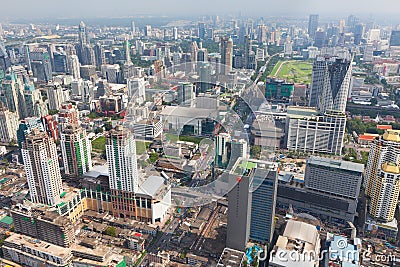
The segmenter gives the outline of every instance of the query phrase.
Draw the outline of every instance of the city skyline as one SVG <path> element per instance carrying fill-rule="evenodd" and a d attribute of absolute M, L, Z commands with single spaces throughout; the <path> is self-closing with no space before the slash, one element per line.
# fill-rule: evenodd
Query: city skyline
<path fill-rule="evenodd" d="M 288 15 L 290 16 L 297 15 L 304 16 L 313 13 L 329 16 L 344 12 L 348 14 L 352 13 L 357 15 L 362 14 L 368 17 L 372 15 L 386 19 L 396 19 L 396 17 L 382 17 L 379 15 L 395 15 L 400 6 L 400 2 L 393 0 L 384 0 L 379 2 L 373 1 L 350 1 L 340 0 L 332 2 L 323 2 L 315 0 L 307 0 L 299 2 L 293 2 L 289 0 L 279 1 L 279 3 L 260 2 L 255 0 L 246 1 L 246 2 L 236 0 L 232 1 L 225 0 L 216 2 L 209 0 L 203 1 L 201 5 L 187 5 L 187 3 L 181 0 L 167 1 L 156 1 L 151 5 L 143 5 L 137 1 L 118 0 L 114 2 L 105 9 L 104 6 L 107 2 L 101 3 L 92 0 L 83 2 L 75 0 L 69 1 L 67 5 L 62 6 L 62 15 L 59 11 L 60 5 L 53 5 L 52 1 L 48 0 L 42 0 L 40 4 L 31 5 L 27 4 L 25 0 L 17 0 L 17 1 L 1 3 L 4 10 L 13 10 L 16 6 L 25 7 L 15 12 L 7 12 L 7 14 L 0 14 L 0 19 L 5 20 L 25 19 L 28 15 L 30 19 L 45 18 L 95 18 L 110 17 L 114 18 L 123 17 L 130 17 L 147 15 L 160 16 L 172 16 L 189 17 L 192 15 L 228 15 L 259 16 L 264 17 Z"/>

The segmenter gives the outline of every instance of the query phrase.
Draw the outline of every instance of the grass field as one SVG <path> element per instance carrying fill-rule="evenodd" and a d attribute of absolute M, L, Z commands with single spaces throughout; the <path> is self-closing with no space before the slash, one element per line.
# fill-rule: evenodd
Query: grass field
<path fill-rule="evenodd" d="M 276 77 L 284 79 L 290 82 L 307 84 L 311 84 L 312 68 L 312 63 L 303 61 L 279 61 L 275 66 L 271 74 L 272 77 Z"/>
<path fill-rule="evenodd" d="M 94 152 L 101 153 L 105 153 L 105 148 L 106 138 L 107 137 L 101 136 L 96 139 L 92 141 L 92 148 Z M 136 141 L 136 151 L 137 155 L 141 155 L 142 154 L 146 151 L 149 146 L 151 142 Z"/>

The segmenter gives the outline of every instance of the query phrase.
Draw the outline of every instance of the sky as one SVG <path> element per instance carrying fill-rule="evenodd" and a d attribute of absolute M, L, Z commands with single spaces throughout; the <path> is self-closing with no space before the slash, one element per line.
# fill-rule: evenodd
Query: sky
<path fill-rule="evenodd" d="M 400 0 L 146 0 L 43 0 L 0 0 L 0 19 L 15 20 L 13 19 L 64 18 L 89 18 L 112 17 L 132 17 L 140 15 L 152 15 L 159 16 L 161 15 L 182 17 L 221 14 L 222 15 L 238 15 L 240 11 L 243 16 L 263 16 L 268 17 L 286 15 L 305 15 L 313 13 L 317 13 L 321 15 L 340 16 L 346 17 L 349 14 L 364 15 L 365 17 L 374 16 L 390 15 L 399 17 L 400 13 Z"/>

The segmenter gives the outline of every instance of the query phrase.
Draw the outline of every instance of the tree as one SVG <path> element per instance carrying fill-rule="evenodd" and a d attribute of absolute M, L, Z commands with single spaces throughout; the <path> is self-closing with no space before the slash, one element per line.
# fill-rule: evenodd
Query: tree
<path fill-rule="evenodd" d="M 151 163 L 153 163 L 157 161 L 159 156 L 158 153 L 152 153 L 149 155 L 149 159 Z"/>
<path fill-rule="evenodd" d="M 112 226 L 108 226 L 105 231 L 105 234 L 110 236 L 115 237 L 116 235 L 116 228 Z"/>
<path fill-rule="evenodd" d="M 379 101 L 375 98 L 372 98 L 371 101 L 371 106 L 376 106 L 378 102 Z"/>
<path fill-rule="evenodd" d="M 252 146 L 250 150 L 250 154 L 253 158 L 258 159 L 260 158 L 261 154 L 261 146 L 257 145 L 253 145 L 255 146 Z"/>

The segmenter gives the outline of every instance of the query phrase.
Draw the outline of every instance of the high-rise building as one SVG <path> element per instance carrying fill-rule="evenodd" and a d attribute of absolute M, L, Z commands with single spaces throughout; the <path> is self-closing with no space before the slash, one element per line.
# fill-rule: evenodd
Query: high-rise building
<path fill-rule="evenodd" d="M 287 101 L 291 99 L 294 89 L 294 84 L 292 83 L 288 83 L 284 80 L 274 79 L 268 78 L 266 84 L 265 97 L 268 99 L 282 99 L 287 100 Z"/>
<path fill-rule="evenodd" d="M 129 78 L 127 82 L 128 88 L 128 99 L 129 101 L 133 101 L 139 105 L 144 103 L 145 99 L 145 80 L 142 76 L 142 78 Z"/>
<path fill-rule="evenodd" d="M 345 133 L 346 117 L 344 113 L 340 112 L 331 112 L 319 115 L 316 109 L 297 107 L 289 107 L 287 113 L 286 121 L 285 140 L 287 149 L 297 151 L 301 151 L 313 153 L 326 153 L 340 155 L 342 152 L 343 142 Z"/>
<path fill-rule="evenodd" d="M 39 81 L 43 81 L 48 82 L 52 80 L 52 69 L 50 56 L 47 49 L 39 47 L 33 49 L 29 52 L 30 64 L 34 77 L 36 77 Z"/>
<path fill-rule="evenodd" d="M 107 137 L 106 150 L 109 172 L 110 186 L 111 190 L 114 190 L 130 192 L 136 192 L 138 188 L 138 173 L 136 155 L 136 145 L 133 133 L 128 129 L 118 125 L 116 128 L 110 131 Z"/>
<path fill-rule="evenodd" d="M 86 30 L 86 26 L 84 22 L 82 21 L 81 21 L 78 28 L 79 40 L 81 47 L 88 43 L 88 35 Z"/>
<path fill-rule="evenodd" d="M 19 104 L 18 93 L 20 90 L 21 85 L 22 87 L 22 81 L 13 73 L 9 74 L 7 74 L 1 82 L 0 100 L 4 105 L 6 107 L 12 112 L 16 112 L 18 113 L 19 108 Z"/>
<path fill-rule="evenodd" d="M 243 67 L 247 69 L 249 69 L 250 61 L 250 54 L 252 50 L 252 45 L 250 36 L 246 35 L 245 37 L 244 35 L 244 46 L 243 63 Z"/>
<path fill-rule="evenodd" d="M 365 62 L 369 62 L 373 61 L 373 56 L 374 46 L 370 44 L 368 44 L 364 47 L 363 60 Z"/>
<path fill-rule="evenodd" d="M 97 67 L 101 67 L 102 65 L 106 64 L 105 51 L 101 43 L 97 43 L 94 47 L 95 60 L 96 64 Z"/>
<path fill-rule="evenodd" d="M 59 123 L 70 124 L 78 124 L 78 112 L 75 106 L 71 103 L 63 103 L 61 106 L 61 108 L 58 113 L 58 121 Z"/>
<path fill-rule="evenodd" d="M 45 132 L 41 132 L 37 129 L 33 129 L 31 133 L 26 136 L 25 142 L 23 142 L 21 151 L 27 178 L 31 201 L 37 203 L 53 206 L 61 202 L 62 184 L 61 176 L 58 161 L 56 145 L 53 140 Z"/>
<path fill-rule="evenodd" d="M 391 32 L 390 41 L 390 46 L 400 46 L 400 30 L 394 30 Z"/>
<path fill-rule="evenodd" d="M 30 206 L 26 206 L 18 204 L 11 209 L 11 215 L 13 219 L 15 230 L 15 232 L 25 235 L 63 247 L 69 247 L 74 243 L 75 235 L 74 227 L 68 218 L 49 211 L 42 211 L 34 209 Z"/>
<path fill-rule="evenodd" d="M 362 39 L 364 36 L 365 28 L 365 24 L 361 23 L 359 23 L 354 26 L 354 43 L 355 45 L 359 45 L 360 44 Z"/>
<path fill-rule="evenodd" d="M 53 84 L 55 85 L 50 85 L 46 87 L 47 91 L 48 100 L 49 110 L 59 110 L 61 106 L 61 105 L 64 101 L 63 90 L 61 86 L 59 85 Z"/>
<path fill-rule="evenodd" d="M 64 165 L 65 174 L 74 176 L 76 177 L 81 176 L 92 168 L 91 153 L 91 143 L 87 135 L 86 130 L 76 124 L 67 124 L 63 125 L 61 133 L 61 147 Z"/>
<path fill-rule="evenodd" d="M 222 39 L 221 37 L 221 74 L 223 75 L 227 75 L 232 71 L 233 57 L 233 42 L 232 38 L 228 37 L 230 38 L 223 37 Z"/>
<path fill-rule="evenodd" d="M 136 34 L 136 28 L 135 23 L 132 19 L 131 26 L 131 32 L 133 38 Z"/>
<path fill-rule="evenodd" d="M 194 105 L 195 94 L 194 91 L 194 87 L 192 83 L 182 82 L 183 83 L 179 83 L 177 90 L 177 101 L 179 105 L 184 106 L 190 106 L 190 107 Z"/>
<path fill-rule="evenodd" d="M 63 52 L 59 51 L 57 51 L 53 53 L 53 60 L 54 66 L 53 64 L 54 69 L 54 72 L 59 73 L 66 73 L 68 72 L 67 55 Z"/>
<path fill-rule="evenodd" d="M 205 39 L 206 30 L 205 29 L 205 23 L 203 22 L 199 22 L 198 27 L 199 38 L 203 40 L 204 39 Z"/>
<path fill-rule="evenodd" d="M 2 72 L 5 73 L 7 69 L 11 66 L 11 61 L 8 55 L 0 36 L 0 71 L 4 71 Z"/>
<path fill-rule="evenodd" d="M 263 24 L 262 25 L 258 25 L 257 30 L 257 42 L 260 43 L 266 43 L 267 39 L 267 26 Z"/>
<path fill-rule="evenodd" d="M 337 196 L 345 198 L 357 199 L 359 195 L 364 169 L 363 164 L 355 163 L 339 160 L 314 156 L 307 158 L 307 162 L 304 179 L 306 188 L 318 192 L 322 192 L 326 194 L 332 194 L 333 196 Z"/>
<path fill-rule="evenodd" d="M 370 215 L 376 219 L 382 220 L 386 222 L 392 221 L 394 218 L 398 200 L 400 188 L 400 131 L 396 130 L 387 130 L 383 135 L 375 139 L 371 146 L 365 176 L 364 185 L 366 195 L 370 197 L 369 208 Z"/>
<path fill-rule="evenodd" d="M 264 165 L 266 162 L 259 161 L 257 165 L 259 169 L 255 170 L 255 174 L 253 180 L 252 206 L 251 211 L 250 239 L 262 243 L 271 243 L 275 226 L 275 210 L 277 194 L 278 176 L 276 165 L 274 168 L 272 163 L 267 163 L 271 166 L 267 169 Z"/>
<path fill-rule="evenodd" d="M 276 199 L 277 181 L 277 165 L 271 162 L 249 159 L 239 158 L 234 165 L 229 174 L 228 210 L 228 220 L 226 246 L 240 251 L 244 250 L 250 237 L 253 236 L 255 240 L 265 243 L 269 243 L 271 239 L 274 226 L 274 219 L 275 215 L 274 208 Z M 268 174 L 273 171 L 275 174 Z"/>
<path fill-rule="evenodd" d="M 318 27 L 318 25 L 319 15 L 315 14 L 313 14 L 309 16 L 308 33 L 310 37 L 310 38 L 314 39 L 316 31 L 317 31 Z"/>
<path fill-rule="evenodd" d="M 173 29 L 173 40 L 178 40 L 178 29 L 179 28 L 175 27 Z"/>
<path fill-rule="evenodd" d="M 121 80 L 122 72 L 121 74 L 120 66 L 117 64 L 113 64 L 115 65 L 102 65 L 102 67 L 101 68 L 103 77 L 106 78 L 109 83 L 119 83 Z"/>
<path fill-rule="evenodd" d="M 144 33 L 145 37 L 151 37 L 152 35 L 152 29 L 151 25 L 146 25 L 144 29 Z"/>
<path fill-rule="evenodd" d="M 77 55 L 72 55 L 68 57 L 68 72 L 72 75 L 74 79 L 79 79 L 81 78 L 80 71 L 80 66 L 79 59 Z"/>
<path fill-rule="evenodd" d="M 345 59 L 333 58 L 329 59 L 318 57 L 314 62 L 313 66 L 310 99 L 309 106 L 313 107 L 317 107 L 320 112 L 323 113 L 327 111 L 332 110 L 344 113 L 345 112 L 348 94 L 351 81 L 351 62 Z"/>
<path fill-rule="evenodd" d="M 34 129 L 39 129 L 39 131 L 44 131 L 44 127 L 42 122 L 40 118 L 36 117 L 28 117 L 21 121 L 18 128 L 17 132 L 17 136 L 18 144 L 19 148 L 22 148 L 22 144 L 26 139 L 27 134 L 32 133 L 30 132 Z"/>
<path fill-rule="evenodd" d="M 5 143 L 16 142 L 17 140 L 17 135 L 16 135 L 18 127 L 18 116 L 16 113 L 10 112 L 7 108 L 3 106 L 4 107 L 0 107 L 0 141 L 1 143 Z"/>

